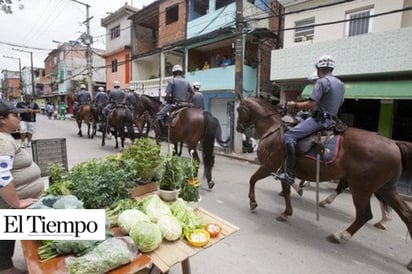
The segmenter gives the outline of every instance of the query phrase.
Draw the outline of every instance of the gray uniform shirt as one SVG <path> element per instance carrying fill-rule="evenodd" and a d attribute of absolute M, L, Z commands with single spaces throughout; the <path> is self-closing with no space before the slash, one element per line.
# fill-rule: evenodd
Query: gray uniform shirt
<path fill-rule="evenodd" d="M 204 98 L 203 94 L 199 91 L 195 91 L 193 96 L 192 98 L 192 102 L 194 106 L 194 107 L 204 109 Z"/>
<path fill-rule="evenodd" d="M 192 92 L 191 85 L 188 81 L 181 76 L 177 74 L 173 79 L 169 81 L 166 90 L 166 95 L 171 97 L 173 98 L 173 102 L 188 102 L 190 98 L 191 92 Z"/>
<path fill-rule="evenodd" d="M 95 102 L 99 105 L 103 105 L 107 103 L 108 103 L 108 97 L 107 93 L 103 92 L 104 91 L 100 91 L 96 94 L 95 98 Z"/>
<path fill-rule="evenodd" d="M 317 80 L 314 89 L 310 97 L 314 101 L 318 102 L 317 106 L 315 110 L 318 110 L 331 115 L 337 116 L 338 111 L 340 107 L 344 100 L 344 94 L 345 92 L 344 85 L 339 79 L 335 77 L 329 74 Z"/>
<path fill-rule="evenodd" d="M 123 91 L 117 88 L 112 90 L 109 95 L 109 102 L 115 106 L 119 104 L 124 104 L 125 102 L 125 95 Z"/>
<path fill-rule="evenodd" d="M 91 96 L 89 92 L 85 90 L 81 90 L 78 95 L 77 97 L 77 101 L 81 104 L 86 104 L 90 102 L 91 100 Z"/>

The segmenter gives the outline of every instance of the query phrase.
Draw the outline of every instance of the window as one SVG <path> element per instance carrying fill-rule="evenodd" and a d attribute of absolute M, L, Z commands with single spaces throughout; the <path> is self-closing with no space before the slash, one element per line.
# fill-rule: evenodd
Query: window
<path fill-rule="evenodd" d="M 372 28 L 372 18 L 369 17 L 374 14 L 373 13 L 373 9 L 366 9 L 368 10 L 363 9 L 365 10 L 361 10 L 354 12 L 350 12 L 346 14 L 346 19 L 351 21 L 346 22 L 345 33 L 346 36 L 354 36 L 364 34 L 371 32 Z"/>
<path fill-rule="evenodd" d="M 193 7 L 195 14 L 196 12 L 197 17 L 207 14 L 209 9 L 209 3 L 208 1 L 196 0 L 193 3 Z"/>
<path fill-rule="evenodd" d="M 166 25 L 170 24 L 174 22 L 178 21 L 179 15 L 178 9 L 178 5 L 177 4 L 170 7 L 166 8 Z"/>
<path fill-rule="evenodd" d="M 216 10 L 228 5 L 234 2 L 234 0 L 216 0 Z"/>
<path fill-rule="evenodd" d="M 113 40 L 119 37 L 120 37 L 120 25 L 119 25 L 115 27 L 110 30 L 111 40 Z"/>
<path fill-rule="evenodd" d="M 117 59 L 113 59 L 115 60 L 112 60 L 111 65 L 111 71 L 113 72 L 117 72 L 118 66 L 118 64 Z"/>
<path fill-rule="evenodd" d="M 315 18 L 313 17 L 314 18 L 310 18 L 298 21 L 295 22 L 295 41 L 296 43 L 305 41 L 309 40 L 313 40 L 314 34 L 314 28 Z"/>

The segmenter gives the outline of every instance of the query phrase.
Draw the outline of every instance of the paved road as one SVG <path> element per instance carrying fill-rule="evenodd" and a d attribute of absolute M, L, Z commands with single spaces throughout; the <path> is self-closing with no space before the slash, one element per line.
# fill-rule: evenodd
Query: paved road
<path fill-rule="evenodd" d="M 206 183 L 202 184 L 201 193 L 202 198 L 201 206 L 238 226 L 241 230 L 219 243 L 191 258 L 192 273 L 196 274 L 227 273 L 252 274 L 285 273 L 304 273 L 335 274 L 358 273 L 366 274 L 389 273 L 409 273 L 405 267 L 412 256 L 410 239 L 405 226 L 398 217 L 394 215 L 387 231 L 379 231 L 373 227 L 373 223 L 379 220 L 379 205 L 374 198 L 371 205 L 376 216 L 366 225 L 346 244 L 337 245 L 326 242 L 325 237 L 331 233 L 342 230 L 350 224 L 354 211 L 350 194 L 347 192 L 338 197 L 335 203 L 328 208 L 320 210 L 320 221 L 316 221 L 314 186 L 306 189 L 302 198 L 293 193 L 292 200 L 295 212 L 288 222 L 284 223 L 274 220 L 283 209 L 283 199 L 276 194 L 280 191 L 280 184 L 268 177 L 257 184 L 256 193 L 259 206 L 255 212 L 250 212 L 248 204 L 248 179 L 258 167 L 250 162 L 221 156 L 217 156 L 213 175 L 216 185 L 212 192 L 207 190 Z M 66 138 L 68 154 L 69 165 L 92 158 L 101 157 L 115 152 L 113 140 L 107 142 L 105 147 L 100 147 L 100 138 L 91 140 L 78 137 L 74 121 L 49 121 L 44 116 L 39 116 L 38 131 L 34 138 Z M 320 196 L 324 197 L 335 187 L 331 183 L 321 184 Z M 180 267 L 176 266 L 171 269 L 170 274 L 182 273 Z M 15 257 L 21 265 L 23 260 L 20 255 Z"/>

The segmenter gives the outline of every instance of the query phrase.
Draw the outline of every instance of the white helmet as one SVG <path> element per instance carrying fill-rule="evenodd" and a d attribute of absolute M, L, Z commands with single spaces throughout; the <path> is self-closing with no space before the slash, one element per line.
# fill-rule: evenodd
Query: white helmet
<path fill-rule="evenodd" d="M 131 85 L 129 88 L 129 90 L 134 91 L 135 90 L 135 86 Z"/>
<path fill-rule="evenodd" d="M 314 71 L 308 78 L 309 81 L 313 82 L 319 79 L 319 77 L 317 71 Z"/>
<path fill-rule="evenodd" d="M 172 72 L 183 72 L 183 70 L 181 66 L 179 65 L 174 65 L 172 69 Z"/>
<path fill-rule="evenodd" d="M 113 83 L 113 87 L 120 87 L 120 82 L 118 81 L 114 81 Z"/>
<path fill-rule="evenodd" d="M 86 86 L 83 84 L 81 84 L 80 87 L 80 89 L 86 89 Z"/>
<path fill-rule="evenodd" d="M 322 55 L 324 56 L 321 56 L 315 65 L 316 68 L 330 68 L 334 69 L 336 65 L 335 62 L 335 61 L 331 56 L 327 55 Z"/>
<path fill-rule="evenodd" d="M 102 92 L 104 91 L 104 88 L 103 87 L 99 87 L 98 90 Z"/>
<path fill-rule="evenodd" d="M 196 81 L 196 82 L 193 83 L 193 87 L 199 89 L 201 85 L 200 84 L 200 83 Z"/>

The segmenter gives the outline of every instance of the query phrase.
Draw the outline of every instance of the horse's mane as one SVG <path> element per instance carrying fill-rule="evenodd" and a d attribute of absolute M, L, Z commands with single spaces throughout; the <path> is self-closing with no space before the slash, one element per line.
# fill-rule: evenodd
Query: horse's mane
<path fill-rule="evenodd" d="M 146 98 L 159 104 L 163 104 L 162 103 L 157 97 L 153 97 L 146 94 L 145 94 L 141 95 L 141 96 Z"/>
<path fill-rule="evenodd" d="M 265 111 L 270 112 L 275 112 L 281 114 L 282 116 L 284 112 L 285 114 L 285 109 L 279 105 L 274 105 L 263 99 L 255 97 L 248 97 L 248 99 L 250 99 L 255 102 L 259 105 L 264 108 Z"/>

